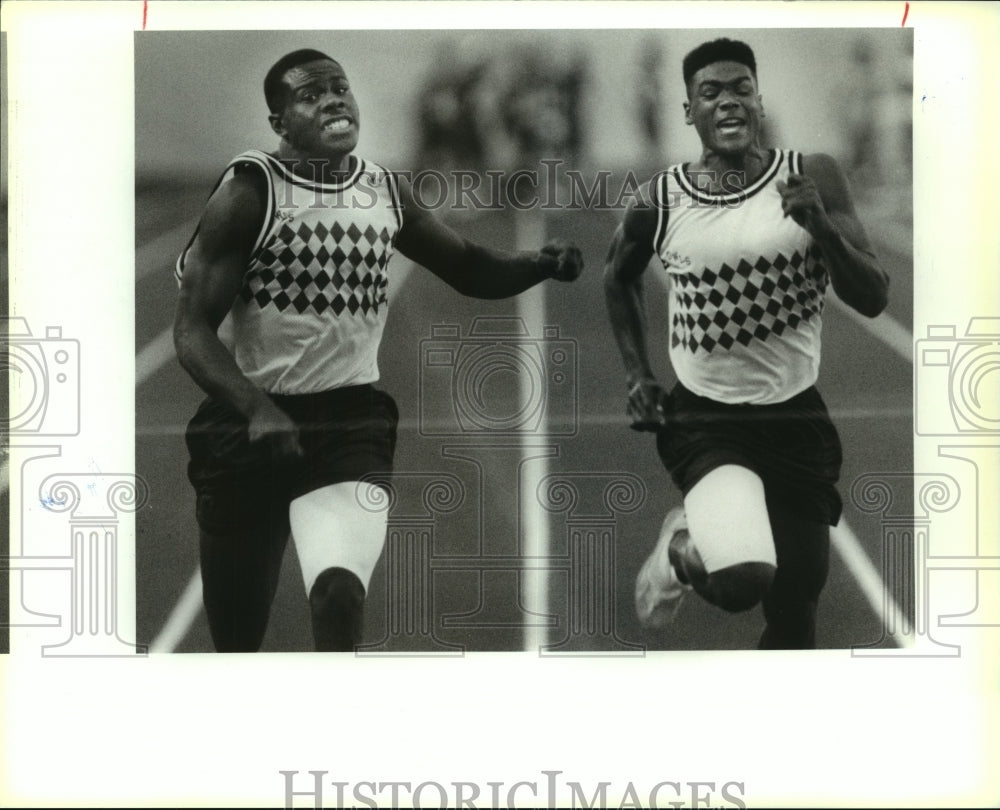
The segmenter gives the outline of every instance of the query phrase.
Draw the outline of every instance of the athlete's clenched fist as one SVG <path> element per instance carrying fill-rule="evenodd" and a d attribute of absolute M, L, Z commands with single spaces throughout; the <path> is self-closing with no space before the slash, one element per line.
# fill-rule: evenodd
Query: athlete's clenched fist
<path fill-rule="evenodd" d="M 545 277 L 555 279 L 559 281 L 573 281 L 581 274 L 583 267 L 583 257 L 579 249 L 575 245 L 556 240 L 548 243 L 539 251 L 538 264 L 541 271 Z"/>

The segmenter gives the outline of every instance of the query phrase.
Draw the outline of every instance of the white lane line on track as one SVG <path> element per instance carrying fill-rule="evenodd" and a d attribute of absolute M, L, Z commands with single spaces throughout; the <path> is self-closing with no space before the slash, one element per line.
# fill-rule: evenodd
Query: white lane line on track
<path fill-rule="evenodd" d="M 831 529 L 831 541 L 881 622 L 886 622 L 886 603 L 891 604 L 907 635 L 911 632 L 908 620 L 888 593 L 884 582 L 858 540 L 842 518 L 840 526 Z M 191 580 L 151 648 L 151 652 L 171 652 L 183 640 L 201 610 L 201 589 L 200 568 L 196 568 Z M 913 336 L 903 325 L 886 313 L 875 319 L 864 318 L 831 294 L 830 300 L 837 309 L 889 347 L 908 362 L 912 363 Z M 136 356 L 136 388 L 173 357 L 172 329 L 168 328 L 161 333 Z M 549 542 L 547 524 L 530 519 L 523 522 L 528 533 L 526 549 L 529 555 L 539 555 L 547 552 Z M 547 581 L 541 572 L 535 572 L 536 580 L 528 582 L 528 592 L 535 598 L 544 597 L 545 601 L 535 603 L 547 607 Z M 544 641 L 544 630 L 528 628 L 525 634 L 525 651 L 537 650 Z M 397 289 L 401 288 L 413 267 L 412 262 L 403 262 L 398 272 Z M 169 237 L 176 238 L 176 234 L 171 232 L 155 241 L 158 252 Z M 156 252 L 147 249 L 142 254 L 150 265 L 155 260 Z M 539 317 L 537 313 L 518 312 L 535 320 Z M 549 463 L 545 460 L 541 476 L 547 473 Z M 524 241 L 538 237 L 533 233 L 523 237 Z M 137 279 L 141 276 L 137 258 Z M 544 318 L 544 305 L 540 311 Z M 544 228 L 541 232 L 544 241 Z"/>
<path fill-rule="evenodd" d="M 913 352 L 913 337 L 909 330 L 889 314 L 884 313 L 873 319 L 865 317 L 848 306 L 835 295 L 831 294 L 828 300 L 835 308 L 893 350 L 908 362 L 912 364 Z"/>
<path fill-rule="evenodd" d="M 883 628 L 898 621 L 901 635 L 908 638 L 912 633 L 912 626 L 908 618 L 887 588 L 882 577 L 866 553 L 859 540 L 845 520 L 841 518 L 839 525 L 831 528 L 830 536 L 832 544 L 845 563 L 872 609 L 878 617 Z"/>
<path fill-rule="evenodd" d="M 877 570 L 858 539 L 842 517 L 839 526 L 831 528 L 831 542 L 843 560 L 884 628 L 889 621 L 898 619 L 903 636 L 909 636 L 912 632 L 911 624 L 888 589 L 882 576 Z M 873 319 L 865 317 L 848 306 L 835 295 L 831 294 L 829 300 L 835 308 L 889 347 L 911 365 L 913 361 L 913 336 L 903 325 L 889 314 L 884 313 Z"/>
<path fill-rule="evenodd" d="M 168 327 L 162 331 L 147 344 L 143 348 L 136 356 L 135 365 L 135 383 L 136 389 L 140 386 L 175 356 L 172 327 Z"/>
<path fill-rule="evenodd" d="M 159 268 L 173 275 L 174 263 L 193 233 L 198 221 L 196 218 L 183 223 L 145 243 L 136 250 L 135 275 L 136 283 Z"/>
<path fill-rule="evenodd" d="M 152 642 L 149 649 L 152 654 L 173 652 L 184 639 L 202 609 L 202 587 L 200 566 L 198 566 L 160 632 Z"/>
<path fill-rule="evenodd" d="M 539 426 L 541 436 L 526 431 L 521 434 L 522 455 L 518 468 L 523 474 L 518 493 L 521 526 L 524 532 L 523 543 L 524 553 L 527 558 L 545 560 L 550 554 L 550 537 L 548 517 L 535 496 L 538 483 L 544 480 L 550 469 L 550 457 L 543 455 L 531 467 L 537 470 L 537 476 L 530 475 L 529 467 L 525 462 L 538 440 L 548 432 L 548 423 Z M 530 335 L 541 338 L 545 324 L 547 284 L 543 282 L 518 296 L 516 300 L 518 316 L 522 319 Z M 518 213 L 515 219 L 514 251 L 526 251 L 540 248 L 546 240 L 545 222 L 541 211 L 533 210 Z M 549 610 L 548 571 L 530 566 L 524 573 L 526 604 L 529 611 L 544 616 Z M 523 650 L 538 654 L 548 642 L 547 628 L 529 621 L 524 629 Z M 519 376 L 519 413 L 529 413 L 534 395 L 533 382 L 526 373 Z"/>

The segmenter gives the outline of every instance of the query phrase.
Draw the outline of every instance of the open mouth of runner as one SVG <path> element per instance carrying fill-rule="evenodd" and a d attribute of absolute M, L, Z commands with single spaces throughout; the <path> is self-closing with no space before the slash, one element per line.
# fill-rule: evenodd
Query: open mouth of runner
<path fill-rule="evenodd" d="M 322 132 L 325 134 L 340 134 L 348 132 L 353 124 L 353 120 L 347 116 L 340 116 L 327 120 L 322 126 Z"/>
<path fill-rule="evenodd" d="M 746 122 L 743 118 L 728 117 L 716 123 L 716 128 L 719 133 L 723 135 L 733 135 L 738 134 L 745 130 L 746 126 Z"/>

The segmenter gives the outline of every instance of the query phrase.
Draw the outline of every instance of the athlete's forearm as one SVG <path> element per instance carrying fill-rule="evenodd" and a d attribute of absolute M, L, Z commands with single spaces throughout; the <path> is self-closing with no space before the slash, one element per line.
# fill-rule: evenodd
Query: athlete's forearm
<path fill-rule="evenodd" d="M 884 310 L 888 302 L 889 278 L 874 256 L 851 245 L 831 220 L 830 228 L 816 238 L 829 274 L 833 288 L 840 299 L 860 313 L 868 317 L 875 317 Z"/>
<path fill-rule="evenodd" d="M 232 355 L 209 324 L 179 314 L 174 325 L 174 343 L 179 362 L 196 383 L 210 396 L 233 407 L 249 420 L 268 398 L 265 393 L 250 382 L 238 367 Z"/>
<path fill-rule="evenodd" d="M 624 363 L 627 384 L 631 387 L 639 380 L 653 377 L 648 355 L 646 335 L 647 329 L 642 285 L 640 277 L 630 281 L 622 281 L 610 267 L 605 273 L 604 284 L 606 306 L 612 329 Z"/>
<path fill-rule="evenodd" d="M 549 277 L 541 266 L 539 252 L 501 253 L 467 242 L 463 253 L 451 269 L 450 282 L 455 289 L 464 295 L 484 299 L 498 299 L 517 295 Z"/>
<path fill-rule="evenodd" d="M 874 317 L 884 309 L 888 300 L 888 278 L 871 250 L 863 226 L 856 216 L 845 176 L 835 160 L 828 155 L 816 154 L 804 159 L 804 175 L 789 175 L 787 184 L 778 182 L 783 211 L 811 234 L 822 254 L 835 292 L 848 305 L 863 315 Z"/>

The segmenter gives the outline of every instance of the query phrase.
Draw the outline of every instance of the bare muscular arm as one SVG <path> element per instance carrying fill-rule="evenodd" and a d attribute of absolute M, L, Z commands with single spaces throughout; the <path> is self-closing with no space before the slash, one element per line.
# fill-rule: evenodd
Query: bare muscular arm
<path fill-rule="evenodd" d="M 259 178 L 248 172 L 239 174 L 219 188 L 208 202 L 195 239 L 187 255 L 174 320 L 174 342 L 180 364 L 207 394 L 229 405 L 248 418 L 250 441 L 268 439 L 277 455 L 297 455 L 301 453 L 295 426 L 291 419 L 243 375 L 229 351 L 218 336 L 218 330 L 240 289 L 251 250 L 265 215 Z"/>
<path fill-rule="evenodd" d="M 888 301 L 889 279 L 874 253 L 868 236 L 856 213 L 845 176 L 836 161 L 828 155 L 815 154 L 803 157 L 803 175 L 790 174 L 787 184 L 779 183 L 778 187 L 783 199 L 783 211 L 812 235 L 822 251 L 834 290 L 844 302 L 863 315 L 873 318 L 883 311 Z"/>
<path fill-rule="evenodd" d="M 642 276 L 652 256 L 657 220 L 657 209 L 642 195 L 627 210 L 622 222 L 615 232 L 605 261 L 604 278 L 605 299 L 611 326 L 620 350 L 625 368 L 626 383 L 629 389 L 628 412 L 632 420 L 632 427 L 638 430 L 657 430 L 663 423 L 662 401 L 665 393 L 652 372 L 647 349 L 647 328 L 643 292 Z"/>
<path fill-rule="evenodd" d="M 486 299 L 506 298 L 517 294 L 548 278 L 572 282 L 582 272 L 583 258 L 577 247 L 558 240 L 551 241 L 537 251 L 505 253 L 490 250 L 466 240 L 446 225 L 415 200 L 409 182 L 401 178 L 399 184 L 404 220 L 396 244 L 401 253 L 429 270 L 463 295 Z"/>

